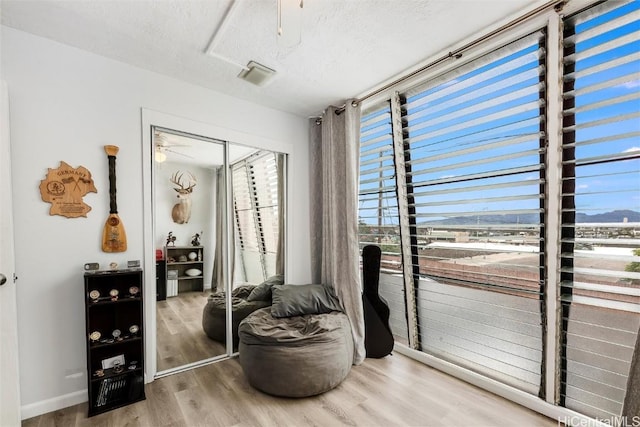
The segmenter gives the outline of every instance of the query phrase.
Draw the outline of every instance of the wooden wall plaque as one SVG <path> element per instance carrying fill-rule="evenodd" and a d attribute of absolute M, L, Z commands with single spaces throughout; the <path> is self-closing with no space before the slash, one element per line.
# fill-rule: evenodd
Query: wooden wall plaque
<path fill-rule="evenodd" d="M 68 218 L 87 217 L 87 214 L 92 208 L 83 201 L 83 197 L 90 192 L 97 193 L 91 174 L 83 165 L 75 169 L 65 162 L 61 160 L 60 165 L 57 169 L 49 168 L 45 179 L 40 182 L 40 192 L 43 201 L 51 203 L 49 215 L 60 215 Z"/>

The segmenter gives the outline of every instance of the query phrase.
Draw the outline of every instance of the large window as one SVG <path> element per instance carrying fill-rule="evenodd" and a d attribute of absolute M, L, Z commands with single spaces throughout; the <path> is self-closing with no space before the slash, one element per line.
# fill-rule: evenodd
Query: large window
<path fill-rule="evenodd" d="M 400 230 L 398 213 L 396 177 L 391 122 L 391 113 L 388 101 L 373 106 L 364 111 L 361 122 L 359 199 L 359 237 L 360 249 L 367 245 L 375 244 L 381 248 L 381 271 L 385 272 L 379 283 L 379 292 L 388 304 L 390 309 L 390 326 L 396 340 L 407 343 L 407 325 L 405 315 L 405 301 L 403 281 L 398 275 L 402 270 L 402 259 L 400 251 Z"/>
<path fill-rule="evenodd" d="M 381 262 L 384 270 L 400 271 L 400 240 L 393 144 L 391 132 L 391 123 L 390 112 L 388 102 L 365 111 L 361 121 L 359 211 L 359 231 L 361 247 L 368 244 L 375 243 L 381 247 L 383 254 Z"/>
<path fill-rule="evenodd" d="M 405 141 L 409 154 L 404 156 L 409 175 L 407 187 L 414 195 L 408 206 L 410 218 L 416 236 L 417 268 L 419 272 L 417 309 L 422 350 L 460 364 L 535 394 L 539 392 L 542 354 L 540 287 L 543 266 L 540 248 L 544 208 L 544 165 L 541 161 L 545 149 L 544 118 L 544 33 L 535 33 L 464 65 L 407 92 L 402 106 Z"/>
<path fill-rule="evenodd" d="M 640 322 L 640 2 L 607 1 L 562 19 L 562 40 L 550 40 L 548 28 L 518 38 L 473 60 L 457 59 L 459 64 L 364 109 L 361 128 L 360 243 L 381 245 L 385 259 L 381 283 L 395 283 L 388 295 L 416 294 L 415 307 L 406 307 L 407 298 L 394 299 L 406 305 L 391 308 L 405 323 L 395 329 L 417 349 L 590 416 L 609 419 L 622 415 L 624 398 Z M 557 324 L 548 322 L 548 303 L 561 307 Z M 557 336 L 556 357 L 546 359 L 546 347 Z M 550 63 L 547 51 L 554 50 L 563 63 Z M 550 127 L 562 113 L 561 128 Z M 557 387 L 547 387 L 550 372 Z M 412 325 L 410 318 L 406 313 L 418 313 Z"/>
<path fill-rule="evenodd" d="M 416 228 L 420 273 L 446 283 L 494 288 L 509 293 L 538 293 L 540 277 L 539 253 L 544 194 L 540 191 L 544 176 L 541 156 L 544 151 L 544 63 L 543 34 L 539 33 L 518 41 L 444 75 L 408 92 L 402 109 L 406 111 L 404 131 L 410 152 L 409 167 L 414 199 L 411 219 Z"/>
<path fill-rule="evenodd" d="M 596 7 L 567 18 L 564 23 L 563 147 L 562 262 L 561 272 L 563 328 L 562 335 L 562 389 L 561 402 L 570 408 L 607 420 L 621 413 L 629 371 L 640 322 L 640 270 L 639 266 L 640 235 L 640 27 L 638 2 L 607 2 Z"/>

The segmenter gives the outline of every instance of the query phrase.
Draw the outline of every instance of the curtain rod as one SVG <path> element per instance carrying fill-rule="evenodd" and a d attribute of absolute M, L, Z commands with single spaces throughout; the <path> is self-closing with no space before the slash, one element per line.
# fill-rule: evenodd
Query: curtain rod
<path fill-rule="evenodd" d="M 459 59 L 463 52 L 525 21 L 551 8 L 560 11 L 566 4 L 569 0 L 552 0 L 523 15 L 484 35 L 479 38 L 474 40 L 423 66 L 359 98 L 354 99 L 351 103 L 352 106 L 356 106 L 364 101 L 389 89 L 451 58 Z M 343 112 L 345 107 L 344 107 L 337 111 Z"/>
<path fill-rule="evenodd" d="M 339 115 L 343 113 L 345 111 L 346 107 L 346 103 L 338 107 L 339 106 L 329 106 L 335 108 L 334 113 L 334 114 Z M 320 125 L 322 122 L 322 116 L 310 116 L 309 119 L 314 119 L 316 125 Z M 326 111 L 326 108 L 323 112 L 323 115 Z"/>

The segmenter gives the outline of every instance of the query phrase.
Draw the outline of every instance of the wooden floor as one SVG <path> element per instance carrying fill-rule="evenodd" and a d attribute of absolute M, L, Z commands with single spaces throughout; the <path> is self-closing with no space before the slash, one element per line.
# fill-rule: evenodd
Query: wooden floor
<path fill-rule="evenodd" d="M 23 421 L 23 427 L 62 426 L 239 426 L 406 426 L 499 427 L 503 426 L 542 427 L 556 427 L 557 422 L 396 353 L 383 359 L 366 359 L 362 365 L 354 366 L 345 381 L 335 389 L 316 397 L 293 399 L 272 397 L 253 389 L 246 380 L 237 359 L 231 359 L 160 379 L 146 385 L 146 400 L 132 405 L 87 419 L 85 403 Z"/>
<path fill-rule="evenodd" d="M 157 372 L 162 371 L 223 354 L 226 352 L 224 345 L 210 339 L 204 332 L 202 326 L 202 317 L 203 309 L 211 292 L 193 292 L 179 293 L 178 296 L 168 298 L 163 301 L 158 301 L 156 310 L 157 328 Z"/>

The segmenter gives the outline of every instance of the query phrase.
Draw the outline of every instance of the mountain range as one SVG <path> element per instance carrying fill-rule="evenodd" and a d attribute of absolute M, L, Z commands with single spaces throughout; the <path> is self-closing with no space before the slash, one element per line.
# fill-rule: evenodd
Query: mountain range
<path fill-rule="evenodd" d="M 576 223 L 621 223 L 626 219 L 627 222 L 640 222 L 640 212 L 629 210 L 614 210 L 614 211 L 598 214 L 587 214 L 578 212 L 575 219 Z M 493 224 L 499 225 L 504 224 L 534 224 L 539 222 L 539 216 L 536 214 L 531 214 L 517 215 L 513 214 L 497 215 L 483 215 L 479 214 L 483 218 L 479 221 L 484 225 Z M 421 222 L 420 225 L 428 225 L 432 224 L 445 225 L 474 225 L 478 223 L 478 216 L 458 216 L 440 220 L 429 221 Z"/>

